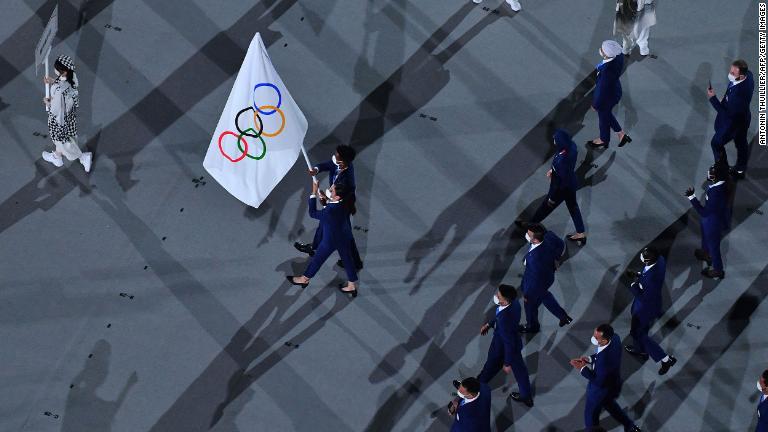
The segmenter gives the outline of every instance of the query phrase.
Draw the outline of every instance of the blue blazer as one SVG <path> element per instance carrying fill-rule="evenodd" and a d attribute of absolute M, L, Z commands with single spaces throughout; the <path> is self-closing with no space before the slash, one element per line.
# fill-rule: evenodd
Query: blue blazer
<path fill-rule="evenodd" d="M 751 119 L 750 106 L 751 101 L 754 90 L 754 82 L 752 72 L 748 71 L 744 81 L 736 85 L 730 84 L 723 97 L 720 101 L 714 96 L 708 99 L 717 112 L 715 123 L 715 131 L 719 133 L 723 133 L 745 127 L 748 127 Z"/>
<path fill-rule="evenodd" d="M 504 309 L 496 314 L 488 323 L 494 330 L 493 337 L 491 343 L 491 351 L 497 355 L 502 353 L 505 365 L 513 365 L 514 353 L 518 353 L 523 349 L 522 340 L 518 330 L 521 317 L 521 305 L 516 298 Z"/>
<path fill-rule="evenodd" d="M 592 367 L 586 367 L 581 370 L 581 375 L 588 379 L 589 383 L 587 389 L 587 397 L 596 397 L 601 398 L 606 396 L 614 398 L 618 396 L 620 392 L 622 384 L 622 380 L 620 375 L 622 351 L 621 339 L 618 335 L 614 334 L 608 346 L 602 350 L 599 354 L 591 354 Z"/>
<path fill-rule="evenodd" d="M 696 196 L 690 202 L 701 218 L 701 228 L 709 235 L 719 236 L 722 232 L 730 226 L 730 218 L 731 212 L 728 205 L 727 188 L 725 183 L 717 186 L 710 185 L 707 190 L 705 196 L 706 205 L 702 205 Z"/>
<path fill-rule="evenodd" d="M 630 285 L 630 289 L 634 295 L 634 299 L 631 310 L 632 315 L 638 318 L 642 323 L 647 324 L 651 323 L 662 314 L 662 290 L 665 278 L 666 264 L 664 256 L 660 256 L 655 264 L 648 270 L 641 273 L 637 281 Z"/>
<path fill-rule="evenodd" d="M 564 190 L 576 190 L 578 187 L 578 181 L 575 172 L 575 168 L 578 155 L 577 147 L 567 132 L 557 128 L 554 134 L 554 139 L 556 147 L 556 152 L 552 162 L 552 171 L 550 187 L 548 195 L 551 198 L 557 198 L 560 192 Z"/>
<path fill-rule="evenodd" d="M 343 183 L 354 191 L 356 187 L 353 164 L 349 163 L 347 169 L 340 171 L 337 166 L 332 160 L 327 161 L 317 165 L 318 172 L 329 171 L 329 184 L 331 185 L 335 183 Z"/>
<path fill-rule="evenodd" d="M 620 82 L 620 77 L 623 72 L 624 66 L 624 55 L 620 54 L 609 62 L 600 64 L 597 68 L 598 72 L 596 86 L 593 95 L 593 101 L 592 105 L 597 111 L 610 109 L 619 102 L 622 96 L 622 90 Z"/>
<path fill-rule="evenodd" d="M 464 404 L 462 399 L 455 415 L 455 420 L 449 432 L 491 432 L 490 422 L 491 412 L 491 390 L 487 383 L 481 383 L 479 395 L 477 399 L 469 403 Z"/>
<path fill-rule="evenodd" d="M 555 267 L 555 261 L 561 256 L 565 249 L 564 241 L 550 231 L 546 231 L 543 242 L 534 249 L 529 251 L 525 256 L 525 268 L 521 284 L 521 288 L 524 294 L 529 297 L 529 300 L 534 300 L 545 294 L 554 281 Z"/>
<path fill-rule="evenodd" d="M 760 403 L 758 398 L 757 415 L 758 419 L 756 428 L 754 432 L 768 432 L 768 398 Z"/>
<path fill-rule="evenodd" d="M 349 221 L 349 213 L 342 203 L 328 203 L 323 209 L 317 210 L 317 199 L 311 196 L 308 207 L 310 217 L 318 220 L 323 233 L 321 245 L 325 244 L 337 249 L 340 248 L 349 247 L 353 238 L 351 227 Z"/>

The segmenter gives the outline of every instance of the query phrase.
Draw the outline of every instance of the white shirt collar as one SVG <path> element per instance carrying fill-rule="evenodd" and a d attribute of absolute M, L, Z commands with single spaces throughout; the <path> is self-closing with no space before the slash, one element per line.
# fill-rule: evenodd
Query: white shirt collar
<path fill-rule="evenodd" d="M 535 244 L 531 243 L 530 249 L 529 247 L 529 252 L 533 250 L 537 247 L 543 243 L 544 242 L 540 242 Z"/>
<path fill-rule="evenodd" d="M 598 354 L 604 349 L 610 345 L 610 341 L 609 340 L 608 344 L 607 344 L 603 346 L 599 346 L 597 350 L 597 354 Z"/>
<path fill-rule="evenodd" d="M 711 185 L 710 184 L 710 188 L 714 187 L 719 186 L 725 183 L 725 181 L 721 181 L 723 180 L 719 181 Z"/>
<path fill-rule="evenodd" d="M 646 265 L 644 268 L 643 272 L 646 272 L 656 264 L 657 263 L 654 263 L 650 265 Z"/>
<path fill-rule="evenodd" d="M 508 305 L 501 306 L 497 306 L 496 312 L 497 314 L 499 313 L 509 306 L 511 304 L 506 304 Z"/>
<path fill-rule="evenodd" d="M 737 81 L 733 82 L 731 86 L 732 87 L 741 83 L 745 81 L 746 80 L 746 76 L 744 79 Z"/>
<path fill-rule="evenodd" d="M 465 405 L 474 401 L 479 397 L 480 393 L 478 391 L 478 394 L 473 398 L 469 399 L 465 399 L 463 405 Z"/>
<path fill-rule="evenodd" d="M 612 58 L 605 59 L 602 61 L 602 65 L 603 64 L 613 61 L 616 57 L 610 57 Z"/>

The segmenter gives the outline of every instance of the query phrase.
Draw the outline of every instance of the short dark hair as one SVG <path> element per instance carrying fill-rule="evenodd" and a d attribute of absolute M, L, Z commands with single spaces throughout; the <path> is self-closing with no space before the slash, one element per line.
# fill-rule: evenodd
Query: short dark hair
<path fill-rule="evenodd" d="M 765 383 L 768 384 L 768 369 L 765 369 L 761 375 Z"/>
<path fill-rule="evenodd" d="M 603 338 L 606 340 L 611 340 L 614 334 L 614 330 L 610 324 L 606 323 L 599 325 L 596 330 L 601 333 Z"/>
<path fill-rule="evenodd" d="M 511 285 L 504 284 L 500 284 L 498 288 L 498 290 L 504 298 L 511 301 L 517 297 L 517 292 L 515 287 Z"/>
<path fill-rule="evenodd" d="M 711 174 L 717 181 L 726 180 L 729 178 L 729 168 L 728 164 L 724 158 L 720 158 L 709 168 L 712 172 Z"/>
<path fill-rule="evenodd" d="M 746 75 L 748 71 L 748 66 L 745 60 L 740 59 L 736 59 L 738 60 L 733 61 L 732 66 L 736 66 L 739 70 L 739 74 L 742 75 Z"/>
<path fill-rule="evenodd" d="M 348 164 L 352 162 L 356 156 L 356 152 L 351 146 L 347 145 L 340 145 L 336 147 L 336 151 L 344 162 Z"/>
<path fill-rule="evenodd" d="M 531 223 L 526 226 L 527 230 L 532 232 L 533 234 L 533 238 L 540 241 L 543 241 L 544 235 L 546 233 L 546 229 L 542 224 L 538 223 Z"/>
<path fill-rule="evenodd" d="M 479 393 L 481 385 L 479 380 L 474 377 L 469 377 L 462 380 L 461 385 L 470 392 L 474 394 Z"/>
<path fill-rule="evenodd" d="M 641 251 L 641 256 L 645 258 L 645 260 L 652 262 L 656 262 L 658 258 L 659 254 L 657 250 L 653 247 L 649 246 L 645 248 Z"/>

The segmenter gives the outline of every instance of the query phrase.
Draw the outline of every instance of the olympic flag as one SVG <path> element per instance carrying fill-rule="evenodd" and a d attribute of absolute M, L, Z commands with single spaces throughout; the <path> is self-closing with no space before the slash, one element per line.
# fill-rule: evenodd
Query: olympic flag
<path fill-rule="evenodd" d="M 203 164 L 206 171 L 232 195 L 249 206 L 258 207 L 294 164 L 302 148 L 308 125 L 305 117 L 285 86 L 272 64 L 260 35 L 256 33 L 249 47 L 208 148 Z"/>

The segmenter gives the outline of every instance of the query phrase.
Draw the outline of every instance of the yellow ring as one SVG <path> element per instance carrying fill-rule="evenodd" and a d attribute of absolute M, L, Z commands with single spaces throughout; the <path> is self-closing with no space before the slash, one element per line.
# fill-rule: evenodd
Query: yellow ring
<path fill-rule="evenodd" d="M 281 125 L 279 129 L 274 133 L 270 134 L 262 130 L 262 135 L 265 137 L 274 137 L 280 134 L 284 130 L 286 123 L 285 115 L 281 109 L 275 106 L 269 105 L 259 106 L 260 110 L 270 109 L 276 111 L 280 115 L 281 119 Z M 256 111 L 254 111 L 254 121 L 256 121 Z"/>

